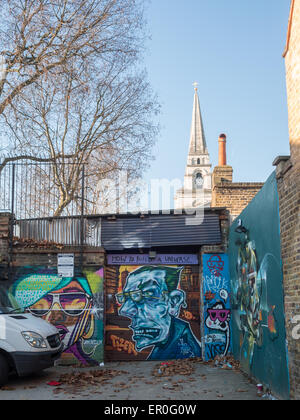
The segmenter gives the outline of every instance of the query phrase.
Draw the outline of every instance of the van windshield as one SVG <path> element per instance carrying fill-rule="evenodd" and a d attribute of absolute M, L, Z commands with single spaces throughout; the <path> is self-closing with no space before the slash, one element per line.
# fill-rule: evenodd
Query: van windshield
<path fill-rule="evenodd" d="M 0 286 L 0 314 L 19 313 L 23 313 L 24 311 L 19 305 L 9 292 L 4 288 Z"/>

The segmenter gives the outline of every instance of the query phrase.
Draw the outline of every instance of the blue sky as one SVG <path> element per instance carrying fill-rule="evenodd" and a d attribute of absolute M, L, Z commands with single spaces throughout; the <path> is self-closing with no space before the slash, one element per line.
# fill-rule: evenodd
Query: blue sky
<path fill-rule="evenodd" d="M 183 179 L 188 149 L 194 92 L 192 84 L 197 81 L 202 114 L 208 147 L 213 166 L 217 165 L 218 147 L 218 135 L 223 132 L 227 134 L 227 146 L 228 163 L 234 167 L 234 181 L 265 181 L 273 170 L 272 163 L 276 156 L 289 153 L 287 109 L 284 60 L 282 56 L 286 39 L 290 0 L 152 0 L 147 10 L 148 24 L 152 39 L 148 43 L 148 50 L 145 62 L 149 78 L 153 88 L 157 93 L 162 106 L 160 120 L 162 130 L 154 150 L 156 160 L 152 163 L 151 168 L 145 175 L 146 180 L 153 178 Z"/>

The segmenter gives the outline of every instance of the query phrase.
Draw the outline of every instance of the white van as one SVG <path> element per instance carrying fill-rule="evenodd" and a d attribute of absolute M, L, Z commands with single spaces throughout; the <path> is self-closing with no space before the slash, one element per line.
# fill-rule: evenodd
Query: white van
<path fill-rule="evenodd" d="M 16 303 L 12 304 L 8 294 L 4 289 L 0 288 L 0 387 L 7 383 L 9 373 L 13 371 L 20 376 L 25 376 L 30 374 L 53 366 L 55 361 L 60 357 L 63 350 L 63 346 L 59 332 L 54 326 L 39 318 L 37 318 L 20 308 L 16 308 Z"/>

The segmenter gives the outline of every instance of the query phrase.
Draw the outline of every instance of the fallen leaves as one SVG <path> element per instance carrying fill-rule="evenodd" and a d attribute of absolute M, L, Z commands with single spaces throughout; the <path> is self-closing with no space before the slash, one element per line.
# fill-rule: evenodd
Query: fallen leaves
<path fill-rule="evenodd" d="M 194 362 L 193 362 L 189 359 L 186 359 L 182 360 L 178 360 L 171 362 L 159 363 L 161 364 L 156 365 L 153 372 L 153 376 L 158 377 L 167 377 L 176 375 L 180 375 L 189 376 L 193 374 L 195 370 Z"/>
<path fill-rule="evenodd" d="M 22 246 L 22 248 L 28 248 L 49 249 L 55 249 L 62 250 L 64 247 L 64 245 L 59 243 L 45 240 L 41 241 L 38 241 L 34 239 L 24 238 L 14 237 L 13 240 L 13 244 L 15 247 Z"/>
<path fill-rule="evenodd" d="M 80 386 L 89 385 L 97 385 L 100 383 L 106 382 L 111 379 L 115 377 L 128 372 L 121 371 L 109 369 L 104 370 L 92 370 L 85 372 L 82 371 L 78 372 L 67 373 L 60 376 L 59 381 L 63 384 Z"/>
<path fill-rule="evenodd" d="M 63 374 L 59 378 L 57 384 L 58 388 L 53 392 L 56 394 L 63 392 L 75 394 L 81 393 L 87 387 L 103 385 L 107 385 L 111 383 L 108 381 L 122 374 L 127 374 L 128 372 L 121 371 L 117 370 L 107 369 L 99 369 L 97 370 L 93 370 L 85 371 L 81 370 Z M 129 387 L 125 382 L 121 382 L 114 385 L 118 387 L 114 392 L 118 392 Z M 94 393 L 93 389 L 90 393 Z M 95 392 L 99 394 L 100 392 Z"/>

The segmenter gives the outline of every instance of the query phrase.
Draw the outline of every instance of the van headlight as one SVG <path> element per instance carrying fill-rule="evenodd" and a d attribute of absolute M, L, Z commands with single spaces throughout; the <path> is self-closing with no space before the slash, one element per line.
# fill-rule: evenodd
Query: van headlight
<path fill-rule="evenodd" d="M 22 332 L 22 335 L 29 345 L 35 348 L 47 348 L 47 345 L 43 337 L 40 335 L 36 333 L 32 332 Z"/>

